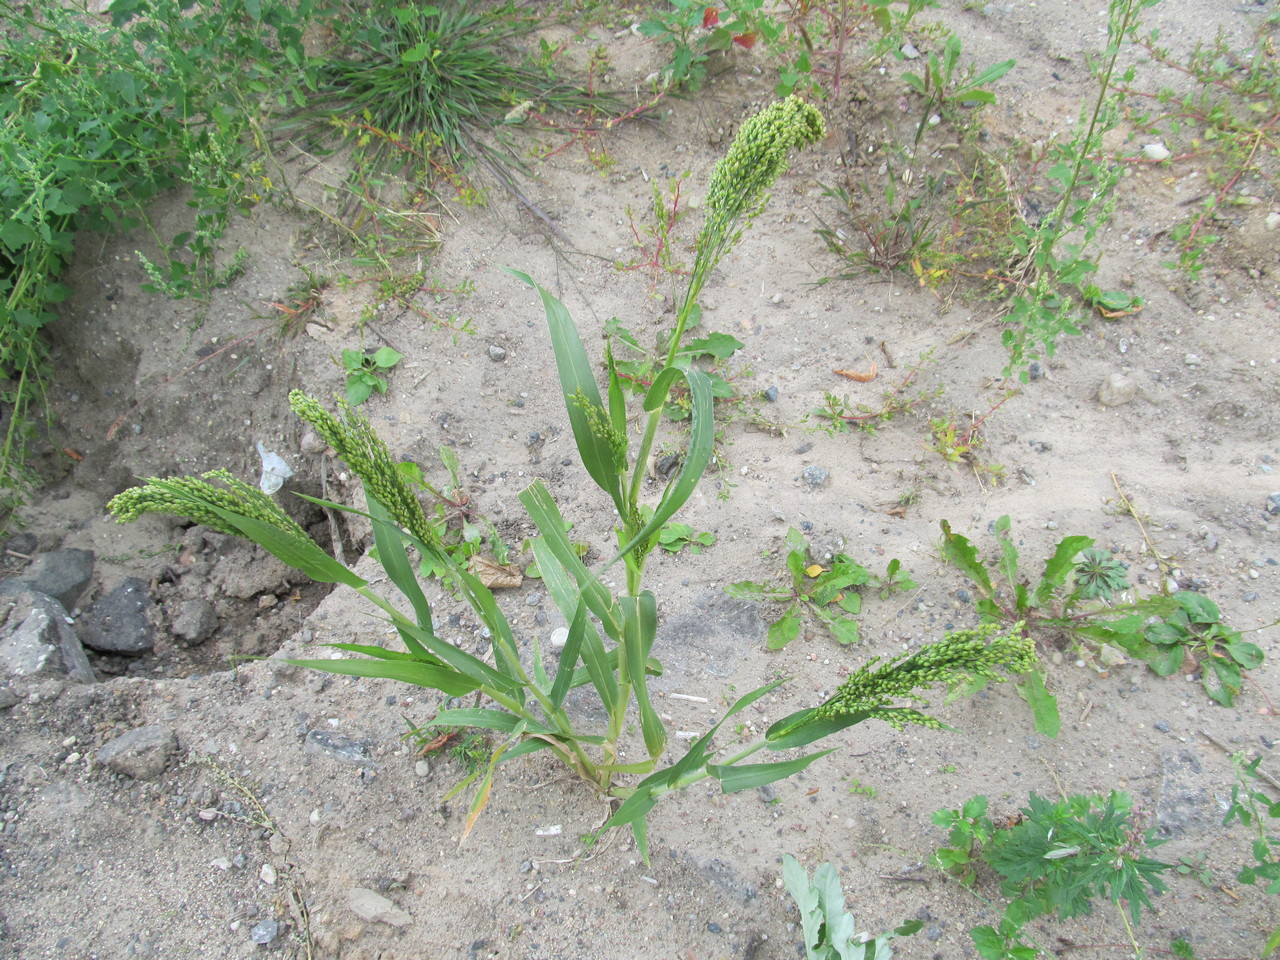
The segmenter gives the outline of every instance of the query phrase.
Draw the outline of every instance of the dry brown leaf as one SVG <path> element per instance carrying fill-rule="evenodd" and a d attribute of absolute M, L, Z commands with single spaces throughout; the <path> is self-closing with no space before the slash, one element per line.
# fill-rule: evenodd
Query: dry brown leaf
<path fill-rule="evenodd" d="M 468 571 L 479 579 L 484 586 L 491 589 L 516 588 L 521 587 L 523 580 L 522 572 L 517 565 L 501 565 L 493 558 L 482 555 L 473 555 L 468 562 Z"/>
<path fill-rule="evenodd" d="M 834 374 L 859 382 L 870 382 L 877 378 L 878 370 L 876 363 L 871 362 L 869 371 L 865 373 L 853 370 L 837 369 L 833 370 Z"/>

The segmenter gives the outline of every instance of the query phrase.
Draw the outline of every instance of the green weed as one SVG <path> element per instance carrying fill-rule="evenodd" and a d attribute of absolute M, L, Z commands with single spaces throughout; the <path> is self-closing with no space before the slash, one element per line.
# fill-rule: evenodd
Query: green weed
<path fill-rule="evenodd" d="M 922 73 L 904 72 L 902 78 L 923 100 L 922 116 L 917 126 L 915 142 L 919 144 L 925 132 L 934 122 L 935 111 L 957 109 L 961 104 L 984 105 L 996 103 L 996 96 L 985 87 L 1004 76 L 1016 65 L 1016 61 L 1009 59 L 989 66 L 979 71 L 971 65 L 964 71 L 958 70 L 961 55 L 962 43 L 958 35 L 950 32 L 945 39 L 941 58 L 931 51 L 922 63 Z"/>
<path fill-rule="evenodd" d="M 807 871 L 790 854 L 783 854 L 783 883 L 794 901 L 800 915 L 806 960 L 888 960 L 893 952 L 888 943 L 895 938 L 912 935 L 924 926 L 920 920 L 909 921 L 892 931 L 872 938 L 856 932 L 854 918 L 845 910 L 845 899 L 836 870 L 830 863 L 823 863 L 815 871 L 811 881 Z"/>
<path fill-rule="evenodd" d="M 1237 877 L 1238 881 L 1245 884 L 1263 886 L 1267 894 L 1280 894 L 1280 835 L 1277 831 L 1277 823 L 1280 819 L 1280 803 L 1258 788 L 1257 782 L 1264 779 L 1274 787 L 1276 781 L 1259 770 L 1261 756 L 1249 761 L 1241 754 L 1233 758 L 1237 783 L 1233 785 L 1231 801 L 1224 820 L 1225 825 L 1237 820 L 1244 826 L 1252 829 L 1254 836 L 1251 847 L 1254 863 L 1242 868 Z M 1269 956 L 1280 947 L 1280 926 L 1270 934 L 1260 955 Z"/>
<path fill-rule="evenodd" d="M 342 366 L 346 373 L 346 400 L 353 407 L 363 404 L 375 391 L 384 395 L 388 388 L 387 381 L 379 372 L 391 369 L 399 363 L 403 355 L 390 347 L 385 346 L 372 353 L 366 354 L 356 350 L 344 349 L 342 353 Z"/>
<path fill-rule="evenodd" d="M 998 589 L 970 541 L 942 521 L 941 558 L 961 571 L 971 581 L 979 594 L 977 609 L 985 622 L 1018 624 L 1029 632 L 1059 632 L 1076 644 L 1111 647 L 1148 664 L 1160 676 L 1178 672 L 1187 656 L 1198 656 L 1203 686 L 1210 698 L 1225 706 L 1233 705 L 1242 685 L 1242 671 L 1255 668 L 1263 662 L 1263 651 L 1223 623 L 1219 609 L 1208 597 L 1188 591 L 1131 598 L 1125 568 L 1094 546 L 1093 538 L 1078 535 L 1061 538 L 1034 588 L 1020 569 L 1018 551 L 1011 538 L 1009 517 L 1003 516 L 993 525 L 1001 553 L 994 564 L 1002 582 Z M 1023 688 L 1042 733 L 1057 735 L 1057 705 L 1040 676 Z"/>
<path fill-rule="evenodd" d="M 859 624 L 854 618 L 862 611 L 862 597 L 857 588 L 868 587 L 886 597 L 894 591 L 910 591 L 917 586 L 897 560 L 892 560 L 885 577 L 879 578 L 844 553 L 837 554 L 824 565 L 814 561 L 811 547 L 801 532 L 791 527 L 786 536 L 787 553 L 786 564 L 789 582 L 781 586 L 746 580 L 729 585 L 725 590 L 732 597 L 786 604 L 785 612 L 769 625 L 767 644 L 771 650 L 781 649 L 797 637 L 807 617 L 818 621 L 842 644 L 855 643 L 859 638 Z"/>
<path fill-rule="evenodd" d="M 1168 890 L 1161 876 L 1173 866 L 1151 858 L 1146 852 L 1162 844 L 1124 792 L 1112 791 L 1108 798 L 1075 794 L 1055 803 L 1032 793 L 1019 816 L 998 827 L 987 815 L 987 797 L 977 795 L 958 810 L 938 810 L 932 822 L 948 828 L 951 847 L 937 850 L 934 863 L 972 883 L 974 864 L 984 863 L 999 875 L 1001 894 L 1010 900 L 998 925 L 976 926 L 969 932 L 979 955 L 986 960 L 1034 960 L 1040 950 L 1023 942 L 1024 926 L 1038 917 L 1051 916 L 1063 919 L 1092 913 L 1095 899 L 1104 897 L 1118 908 L 1136 954 L 1141 955 L 1135 936 L 1143 908 L 1152 909 L 1151 898 Z"/>

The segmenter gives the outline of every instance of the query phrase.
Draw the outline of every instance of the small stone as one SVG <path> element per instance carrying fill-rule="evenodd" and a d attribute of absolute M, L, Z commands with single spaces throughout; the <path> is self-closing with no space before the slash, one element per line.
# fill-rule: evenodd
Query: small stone
<path fill-rule="evenodd" d="M 306 733 L 304 748 L 305 753 L 313 755 L 328 755 L 358 765 L 368 765 L 371 759 L 369 744 L 328 730 L 320 729 L 312 729 Z"/>
<path fill-rule="evenodd" d="M 262 946 L 269 946 L 279 936 L 279 923 L 271 918 L 259 922 L 250 929 L 250 938 L 253 943 Z"/>
<path fill-rule="evenodd" d="M 761 801 L 767 804 L 774 802 L 777 798 L 777 792 L 775 787 L 771 784 L 764 784 L 757 788 L 758 795 Z"/>
<path fill-rule="evenodd" d="M 1280 491 L 1269 495 L 1266 507 L 1266 512 L 1271 515 L 1280 515 Z"/>
<path fill-rule="evenodd" d="M 1045 375 L 1045 367 L 1038 361 L 1032 361 L 1027 367 L 1028 377 L 1030 381 L 1038 381 L 1044 379 Z"/>
<path fill-rule="evenodd" d="M 706 927 L 707 931 L 713 934 L 718 934 L 722 933 L 722 927 L 717 923 L 713 921 L 707 923 Z"/>
<path fill-rule="evenodd" d="M 500 362 L 504 360 L 507 355 L 506 349 L 498 345 L 490 345 L 488 348 L 488 355 L 491 360 L 495 362 Z"/>
<path fill-rule="evenodd" d="M 232 868 L 232 864 L 231 860 L 225 857 L 220 857 L 210 861 L 210 866 L 224 872 L 228 871 Z"/>
<path fill-rule="evenodd" d="M 431 771 L 430 763 L 426 758 L 420 759 L 415 762 L 414 772 L 416 776 L 421 778 L 429 776 Z"/>
<path fill-rule="evenodd" d="M 1146 144 L 1142 148 L 1144 154 L 1148 159 L 1159 162 L 1169 159 L 1172 154 L 1162 141 Z"/>
<path fill-rule="evenodd" d="M 771 386 L 764 391 L 763 392 L 763 397 L 766 402 L 776 402 L 780 393 L 776 386 Z"/>
<path fill-rule="evenodd" d="M 541 593 L 537 591 L 533 591 L 525 598 L 525 604 L 531 607 L 537 607 L 542 603 L 543 597 Z"/>
<path fill-rule="evenodd" d="M 1264 226 L 1267 231 L 1274 231 L 1280 228 L 1280 212 L 1272 211 L 1266 217 L 1264 221 Z"/>
<path fill-rule="evenodd" d="M 170 758 L 178 749 L 177 737 L 172 729 L 162 725 L 147 725 L 130 731 L 110 741 L 97 751 L 95 761 L 116 772 L 138 780 L 154 780 L 163 774 Z"/>
<path fill-rule="evenodd" d="M 943 934 L 943 929 L 941 925 L 937 924 L 930 924 L 926 929 L 925 933 L 927 940 L 935 942 L 941 938 Z"/>
<path fill-rule="evenodd" d="M 804 467 L 803 476 L 806 483 L 812 488 L 817 488 L 826 483 L 830 475 L 829 470 L 819 466 L 813 465 Z"/>
<path fill-rule="evenodd" d="M 0 688 L 0 710 L 5 710 L 10 709 L 15 706 L 20 702 L 20 698 L 9 687 Z"/>
<path fill-rule="evenodd" d="M 807 453 L 813 449 L 813 443 L 808 441 L 803 441 L 794 448 L 794 453 L 802 455 Z"/>
<path fill-rule="evenodd" d="M 1045 523 L 1045 529 L 1050 531 L 1054 531 L 1058 530 L 1060 526 L 1057 521 L 1050 520 Z"/>
<path fill-rule="evenodd" d="M 1170 725 L 1165 720 L 1156 720 L 1153 725 L 1156 730 L 1166 734 L 1170 732 Z"/>
<path fill-rule="evenodd" d="M 1259 593 L 1255 591 L 1250 591 L 1242 594 L 1242 602 L 1251 603 L 1257 601 L 1259 597 Z"/>
<path fill-rule="evenodd" d="M 351 889 L 348 895 L 348 906 L 361 919 L 371 922 L 382 922 L 400 928 L 407 927 L 411 922 L 411 916 L 400 909 L 389 899 L 367 888 L 356 887 Z"/>
<path fill-rule="evenodd" d="M 955 595 L 960 602 L 967 603 L 971 602 L 971 596 L 968 590 L 962 588 L 956 590 Z"/>
<path fill-rule="evenodd" d="M 569 634 L 568 628 L 564 627 L 559 627 L 552 631 L 548 642 L 549 650 L 556 651 L 562 650 L 566 645 Z"/>
<path fill-rule="evenodd" d="M 1130 402 L 1137 396 L 1137 388 L 1135 384 L 1120 373 L 1112 373 L 1099 386 L 1097 392 L 1097 399 L 1100 404 L 1107 407 L 1119 406 Z"/>
<path fill-rule="evenodd" d="M 533 866 L 531 860 L 523 860 L 519 866 L 519 872 L 523 874 L 531 872 Z"/>
<path fill-rule="evenodd" d="M 1199 356 L 1193 353 L 1187 353 L 1184 357 L 1184 364 L 1189 367 L 1197 367 L 1201 365 L 1203 361 Z"/>
<path fill-rule="evenodd" d="M 900 51 L 904 59 L 911 60 L 919 58 L 920 54 L 917 48 L 912 44 L 908 42 L 903 44 Z"/>
<path fill-rule="evenodd" d="M 180 602 L 171 629 L 174 636 L 188 646 L 196 646 L 202 643 L 212 635 L 218 626 L 218 619 L 213 605 L 205 599 L 194 599 Z"/>

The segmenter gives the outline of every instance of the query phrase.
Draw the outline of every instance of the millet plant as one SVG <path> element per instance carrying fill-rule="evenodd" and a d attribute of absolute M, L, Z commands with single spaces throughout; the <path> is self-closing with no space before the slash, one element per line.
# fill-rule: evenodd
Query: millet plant
<path fill-rule="evenodd" d="M 770 783 L 802 770 L 830 750 L 764 763 L 743 762 L 761 750 L 782 751 L 806 746 L 866 719 L 939 726 L 939 722 L 916 709 L 893 704 L 936 682 L 956 684 L 1030 670 L 1035 655 L 1029 639 L 991 627 L 958 632 L 912 654 L 858 669 L 825 703 L 783 718 L 755 742 L 722 751 L 712 741 L 721 724 L 783 683 L 780 679 L 744 695 L 672 765 L 661 766 L 667 750 L 667 732 L 650 699 L 646 681 L 663 669 L 652 653 L 658 622 L 658 599 L 642 586 L 645 564 L 669 518 L 687 501 L 709 462 L 713 444 L 712 396 L 707 374 L 675 363 L 684 333 L 698 322 L 698 299 L 708 278 L 766 202 L 768 189 L 785 169 L 789 153 L 824 136 L 824 123 L 816 108 L 789 97 L 748 120 L 713 173 L 696 258 L 669 342 L 668 359 L 644 398 L 645 429 L 634 451 L 627 430 L 626 394 L 607 349 L 607 383 L 603 397 L 573 320 L 562 303 L 524 274 L 514 274 L 536 288 L 546 313 L 566 408 L 580 458 L 590 478 L 608 494 L 618 514 L 617 553 L 604 567 L 622 562 L 626 589 L 615 595 L 584 563 L 565 534 L 566 524 L 546 485 L 536 479 L 519 497 L 541 534 L 531 545 L 548 593 L 571 626 L 551 673 L 535 639 L 530 656 L 522 657 L 521 645 L 491 592 L 447 554 L 411 488 L 367 420 L 343 403 L 340 417 L 298 391 L 290 395 L 291 404 L 363 482 L 378 560 L 411 609 L 410 615 L 370 589 L 369 582 L 326 554 L 268 496 L 222 472 L 199 478 L 152 479 L 115 497 L 109 508 L 124 522 L 149 511 L 177 514 L 227 533 L 244 535 L 317 581 L 347 584 L 374 603 L 398 632 L 404 651 L 359 642 L 328 645 L 360 658 L 299 660 L 294 663 L 332 673 L 400 680 L 456 697 L 477 693 L 477 706 L 441 710 L 427 727 L 478 727 L 495 733 L 493 749 L 467 819 L 464 838 L 487 803 L 495 768 L 507 760 L 545 750 L 619 804 L 605 827 L 631 825 L 641 854 L 647 858 L 647 814 L 661 796 L 711 777 L 728 793 Z M 436 635 L 431 607 L 410 561 L 408 547 L 451 584 L 492 634 L 493 665 Z M 642 503 L 648 459 L 669 391 L 682 380 L 691 398 L 690 428 L 682 466 L 654 504 Z M 571 689 L 593 687 L 608 718 L 603 730 L 584 731 L 565 701 Z M 634 704 L 643 750 L 629 757 L 628 718 Z"/>

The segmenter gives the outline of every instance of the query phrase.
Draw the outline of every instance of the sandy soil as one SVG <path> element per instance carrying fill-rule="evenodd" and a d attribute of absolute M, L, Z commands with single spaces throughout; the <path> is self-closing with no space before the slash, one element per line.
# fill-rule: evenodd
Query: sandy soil
<path fill-rule="evenodd" d="M 703 785 L 658 805 L 650 819 L 651 864 L 640 862 L 629 835 L 612 835 L 586 853 L 581 839 L 609 815 L 602 799 L 537 758 L 503 766 L 485 816 L 460 846 L 466 799 L 445 797 L 466 771 L 448 756 L 420 765 L 399 734 L 437 709 L 434 697 L 387 683 L 327 678 L 274 661 L 232 663 L 233 654 L 314 655 L 317 643 L 377 636 L 384 628 L 353 594 L 310 595 L 267 567 L 234 599 L 212 571 L 248 562 L 235 546 L 151 519 L 119 528 L 103 504 L 137 476 L 224 468 L 255 478 L 257 441 L 285 456 L 297 474 L 289 490 L 352 497 L 341 468 L 305 451 L 284 397 L 295 386 L 324 397 L 342 390 L 337 353 L 357 344 L 371 284 L 330 285 L 306 330 L 280 338 L 278 310 L 305 263 L 333 278 L 345 270 L 309 221 L 272 207 L 235 226 L 227 247 L 249 250 L 248 273 L 205 304 L 174 303 L 139 292 L 138 237 L 85 240 L 56 337 L 64 444 L 84 455 L 26 513 L 38 550 L 89 546 L 99 557 L 90 599 L 140 575 L 161 606 L 198 594 L 217 601 L 223 627 L 194 650 L 160 629 L 155 654 L 130 663 L 96 661 L 103 683 L 15 682 L 0 749 L 0 956 L 28 958 L 216 957 L 419 958 L 789 958 L 803 953 L 780 875 L 781 854 L 837 865 L 860 928 L 875 931 L 920 917 L 926 929 L 896 946 L 904 958 L 973 956 L 967 929 L 1000 913 L 993 883 L 969 891 L 926 865 L 944 835 L 929 815 L 982 791 L 998 814 L 1013 813 L 1029 793 L 1130 791 L 1167 837 L 1163 860 L 1206 854 L 1212 886 L 1183 875 L 1144 917 L 1141 942 L 1156 949 L 1184 936 L 1201 957 L 1252 958 L 1280 919 L 1280 900 L 1234 882 L 1249 853 L 1245 834 L 1220 825 L 1234 775 L 1223 745 L 1273 756 L 1276 630 L 1253 636 L 1270 656 L 1232 710 L 1214 705 L 1188 675 L 1161 679 L 1139 664 L 1100 669 L 1043 646 L 1065 721 L 1056 741 L 1039 736 L 1011 685 L 935 708 L 953 732 L 858 725 L 835 754 L 771 791 L 723 796 Z M 794 678 L 747 716 L 754 728 L 818 700 L 868 656 L 893 654 L 977 619 L 963 580 L 936 557 L 940 519 L 991 551 L 990 522 L 1007 513 L 1029 565 L 1068 532 L 1091 535 L 1150 578 L 1141 530 L 1114 506 L 1117 480 L 1145 517 L 1154 542 L 1244 630 L 1280 617 L 1280 524 L 1264 512 L 1280 455 L 1276 236 L 1262 226 L 1277 200 L 1240 209 L 1229 249 L 1193 285 L 1158 264 L 1194 169 L 1135 169 L 1122 185 L 1102 264 L 1103 287 L 1129 283 L 1148 300 L 1140 315 L 1090 326 L 986 422 L 984 459 L 1005 467 L 1001 486 L 928 450 L 930 416 L 983 414 L 1002 397 L 1004 355 L 990 305 L 871 275 L 815 286 L 842 268 L 813 231 L 836 214 L 821 186 L 875 173 L 878 153 L 851 171 L 847 149 L 911 141 L 916 114 L 893 65 L 850 80 L 846 98 L 828 105 L 832 138 L 797 158 L 768 209 L 707 289 L 703 328 L 731 333 L 746 345 L 729 365 L 744 400 L 725 413 L 720 462 L 679 519 L 718 538 L 707 552 L 655 558 L 649 583 L 661 602 L 659 705 L 673 731 L 704 732 L 733 697 L 779 674 Z M 366 409 L 394 452 L 439 473 L 437 447 L 455 449 L 472 502 L 515 544 L 532 529 L 515 497 L 536 476 L 546 481 L 580 538 L 603 550 L 611 539 L 609 506 L 576 464 L 539 303 L 500 267 L 522 268 L 565 300 L 597 357 L 604 321 L 615 316 L 645 341 L 668 323 L 669 277 L 614 266 L 637 257 L 627 210 L 646 211 L 653 179 L 688 171 L 686 195 L 699 198 L 736 122 L 769 98 L 772 80 L 742 53 L 698 97 L 664 104 L 660 123 L 626 125 L 601 142 L 615 162 L 603 172 L 575 147 L 542 164 L 527 191 L 572 243 L 553 238 L 513 202 L 454 209 L 427 274 L 448 289 L 470 280 L 474 293 L 415 295 L 416 312 L 385 306 L 362 329 L 366 348 L 390 344 L 407 357 Z M 1105 39 L 1105 3 L 1040 0 L 945 12 L 977 62 L 1018 58 L 983 120 L 994 143 L 1037 140 L 1068 128 L 1093 90 L 1082 58 Z M 920 588 L 890 600 L 868 599 L 856 648 L 812 630 L 779 653 L 764 649 L 766 608 L 725 596 L 726 583 L 778 576 L 783 536 L 804 523 L 819 554 L 843 550 L 877 570 L 899 557 Z M 825 433 L 807 416 L 829 391 L 871 404 L 931 350 L 916 383 L 941 394 L 875 432 Z M 1260 9 L 1216 0 L 1179 0 L 1148 13 L 1174 48 L 1254 29 Z M 175 731 L 176 761 L 153 781 L 116 775 L 93 760 L 103 742 L 146 723 Z M 1108 944 L 1062 956 L 1128 956 L 1118 913 L 1104 904 L 1092 918 L 1030 929 L 1043 945 Z M 633 34 L 600 28 L 576 43 L 608 43 L 619 88 L 653 71 L 657 53 Z M 536 580 L 503 596 L 518 633 L 545 639 L 561 621 Z M 1099 382 L 1120 371 L 1140 386 L 1134 402 L 1105 408 L 1094 399 Z M 444 597 L 439 612 L 464 646 L 482 646 L 475 618 Z M 371 920 L 352 909 L 361 889 L 387 896 L 402 912 Z M 831 373 L 875 361 L 880 379 L 856 384 Z M 698 210 L 676 229 L 677 255 L 689 260 Z M 317 733 L 349 739 L 347 760 L 316 745 Z M 471 332 L 441 329 L 426 316 L 465 320 Z M 269 920 L 280 926 L 270 945 L 255 944 Z M 830 472 L 818 487 L 803 476 L 810 465 Z M 180 197 L 156 216 L 181 217 Z"/>

